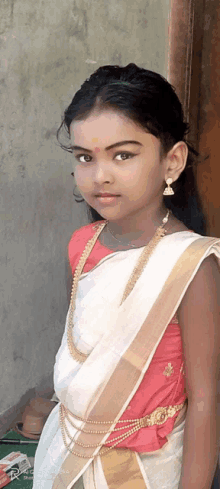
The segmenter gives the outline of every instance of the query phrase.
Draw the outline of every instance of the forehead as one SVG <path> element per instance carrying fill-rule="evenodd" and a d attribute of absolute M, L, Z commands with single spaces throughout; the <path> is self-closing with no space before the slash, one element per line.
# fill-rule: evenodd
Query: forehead
<path fill-rule="evenodd" d="M 146 134 L 145 130 L 136 124 L 130 119 L 122 114 L 117 112 L 108 110 L 100 113 L 95 114 L 91 114 L 88 118 L 82 121 L 73 121 L 70 127 L 70 133 L 71 139 L 79 138 L 89 138 L 93 143 L 97 143 L 101 140 L 111 136 L 117 135 L 118 137 L 123 136 L 138 134 Z"/>
<path fill-rule="evenodd" d="M 161 152 L 161 145 L 160 140 L 150 133 L 144 128 L 133 121 L 122 113 L 110 110 L 92 114 L 84 120 L 77 121 L 73 121 L 70 127 L 70 138 L 73 145 L 80 146 L 83 148 L 87 148 L 96 153 L 103 151 L 109 146 L 120 141 L 133 140 L 140 142 L 145 149 L 149 150 L 150 147 L 153 152 Z"/>

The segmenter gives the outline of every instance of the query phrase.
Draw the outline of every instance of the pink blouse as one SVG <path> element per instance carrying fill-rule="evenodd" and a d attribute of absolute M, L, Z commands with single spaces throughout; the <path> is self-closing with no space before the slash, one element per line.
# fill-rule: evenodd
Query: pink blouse
<path fill-rule="evenodd" d="M 149 367 L 129 405 L 119 420 L 127 419 L 125 420 L 140 418 L 152 413 L 158 407 L 176 406 L 182 404 L 187 397 L 186 393 L 184 375 L 184 367 L 182 343 L 180 328 L 176 315 L 169 324 L 156 350 Z M 116 448 L 128 448 L 134 451 L 141 452 L 148 452 L 158 450 L 168 441 L 166 437 L 173 429 L 175 421 L 179 413 L 179 410 L 172 418 L 168 418 L 163 424 L 150 426 L 142 428 L 138 431 L 119 443 Z M 95 223 L 91 223 L 74 232 L 69 243 L 69 259 L 73 274 L 75 269 L 84 248 L 87 242 L 94 234 L 96 230 Z M 97 240 L 87 261 L 84 267 L 83 273 L 90 271 L 100 260 L 112 252 Z M 110 440 L 128 431 L 126 428 L 125 430 L 116 431 L 111 434 L 106 442 L 106 446 L 110 446 L 115 443 Z M 114 428 L 118 428 L 123 425 L 119 422 Z"/>

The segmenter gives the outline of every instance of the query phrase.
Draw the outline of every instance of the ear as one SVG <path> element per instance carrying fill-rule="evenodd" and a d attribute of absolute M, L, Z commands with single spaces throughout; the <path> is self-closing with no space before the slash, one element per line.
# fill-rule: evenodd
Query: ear
<path fill-rule="evenodd" d="M 188 148 L 186 143 L 182 141 L 179 141 L 174 145 L 165 158 L 165 169 L 164 167 L 165 173 L 165 180 L 171 177 L 173 181 L 173 182 L 177 180 L 184 169 L 186 165 L 188 154 Z"/>

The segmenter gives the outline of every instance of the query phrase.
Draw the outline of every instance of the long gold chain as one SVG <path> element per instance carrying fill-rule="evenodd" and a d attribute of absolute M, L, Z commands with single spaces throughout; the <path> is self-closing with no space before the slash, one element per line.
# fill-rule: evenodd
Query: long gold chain
<path fill-rule="evenodd" d="M 73 322 L 73 318 L 75 307 L 75 298 L 76 298 L 78 282 L 80 277 L 86 261 L 92 250 L 100 233 L 101 233 L 107 222 L 107 221 L 99 225 L 97 230 L 93 237 L 88 241 L 84 250 L 81 256 L 78 264 L 76 267 L 73 279 L 71 295 L 68 321 L 67 330 L 67 342 L 70 353 L 73 358 L 80 363 L 84 362 L 89 355 L 83 353 L 76 348 L 73 341 L 73 336 L 72 332 L 74 327 Z"/>
<path fill-rule="evenodd" d="M 79 350 L 76 347 L 73 340 L 73 318 L 75 307 L 75 300 L 77 292 L 78 282 L 86 261 L 92 250 L 100 234 L 108 221 L 97 225 L 98 229 L 92 238 L 88 241 L 84 250 L 76 267 L 73 280 L 70 303 L 69 314 L 67 328 L 67 342 L 70 354 L 71 354 L 72 358 L 82 364 L 87 359 L 89 355 L 83 353 Z M 168 220 L 170 211 L 169 209 L 166 216 L 163 220 L 163 224 L 158 227 L 153 237 L 150 241 L 144 248 L 135 267 L 134 268 L 126 286 L 120 305 L 124 302 L 133 289 L 145 266 L 150 256 L 160 240 L 166 233 L 164 226 Z"/>
<path fill-rule="evenodd" d="M 144 248 L 143 252 L 142 252 L 136 265 L 133 270 L 131 275 L 125 288 L 123 296 L 120 305 L 121 305 L 131 292 L 133 289 L 138 279 L 141 275 L 144 269 L 144 268 L 148 261 L 153 251 L 163 236 L 165 236 L 166 232 L 164 228 L 162 227 L 165 225 L 161 225 L 156 231 L 155 235 L 153 237 L 148 244 Z"/>

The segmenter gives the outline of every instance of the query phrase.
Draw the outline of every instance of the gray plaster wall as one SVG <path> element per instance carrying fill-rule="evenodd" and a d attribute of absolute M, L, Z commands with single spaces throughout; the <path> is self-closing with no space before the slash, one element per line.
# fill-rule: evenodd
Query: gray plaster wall
<path fill-rule="evenodd" d="M 0 0 L 0 44 L 1 50 L 0 97 L 1 160 L 0 173 L 1 204 L 0 215 L 1 219 L 0 240 L 1 251 L 0 260 L 1 294 L 0 417 L 33 393 L 43 393 L 53 390 L 52 376 L 54 360 L 63 332 L 68 305 L 67 296 L 67 245 L 73 231 L 88 222 L 84 204 L 75 203 L 72 193 L 73 185 L 71 156 L 58 147 L 55 136 L 64 109 L 71 100 L 74 93 L 88 76 L 98 67 L 105 64 L 118 64 L 122 66 L 132 62 L 166 75 L 168 44 L 168 26 L 169 0 L 91 0 Z"/>

